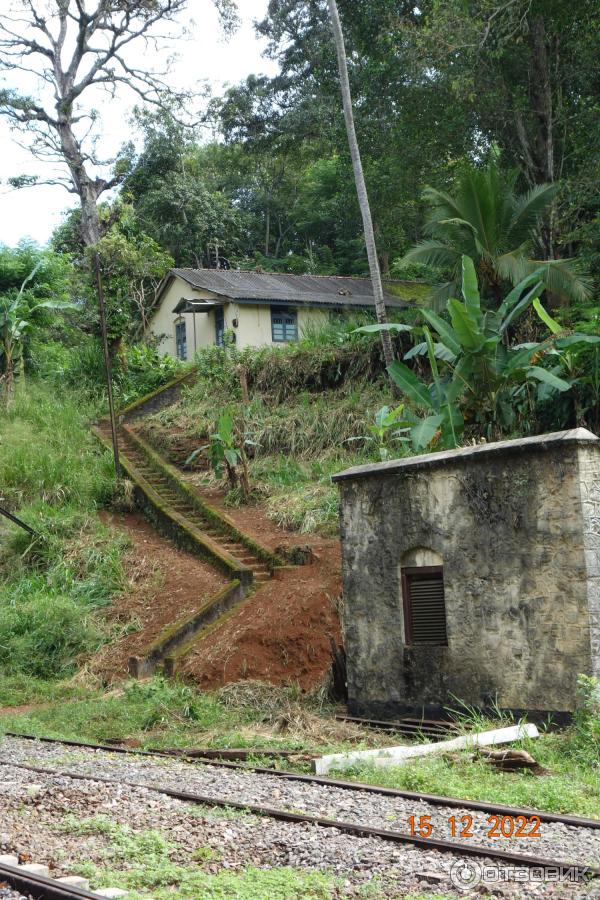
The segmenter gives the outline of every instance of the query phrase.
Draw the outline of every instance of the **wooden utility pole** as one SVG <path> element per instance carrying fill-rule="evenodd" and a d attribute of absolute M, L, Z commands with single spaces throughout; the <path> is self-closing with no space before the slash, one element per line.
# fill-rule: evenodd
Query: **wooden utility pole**
<path fill-rule="evenodd" d="M 121 477 L 121 471 L 118 440 L 118 435 L 116 418 L 113 395 L 112 372 L 108 341 L 105 298 L 102 281 L 101 266 L 98 252 L 93 253 L 93 262 L 96 278 L 100 320 L 107 390 L 114 459 L 115 475 L 118 481 Z"/>
<path fill-rule="evenodd" d="M 355 127 L 345 45 L 336 0 L 328 0 L 330 19 L 336 46 L 342 98 L 347 135 L 362 220 L 377 319 L 380 324 L 387 324 L 387 315 L 385 305 L 383 288 L 370 207 Z M 390 366 L 394 360 L 394 352 L 389 330 L 381 330 L 381 339 L 386 366 Z"/>

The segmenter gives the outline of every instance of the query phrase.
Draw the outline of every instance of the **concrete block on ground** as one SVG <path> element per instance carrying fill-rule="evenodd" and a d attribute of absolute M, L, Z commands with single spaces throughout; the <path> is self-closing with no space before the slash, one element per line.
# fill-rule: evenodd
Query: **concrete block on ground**
<path fill-rule="evenodd" d="M 73 887 L 77 887 L 85 890 L 89 890 L 90 884 L 89 880 L 81 876 L 71 875 L 73 876 L 65 876 L 55 879 L 58 883 L 66 885 Z"/>
<path fill-rule="evenodd" d="M 19 862 L 17 855 L 4 854 L 6 855 L 0 855 L 0 864 L 5 865 L 14 866 L 14 867 L 18 866 Z"/>
<path fill-rule="evenodd" d="M 94 893 L 102 897 L 108 898 L 110 900 L 126 896 L 130 892 L 117 888 L 110 888 L 106 888 L 94 889 Z"/>
<path fill-rule="evenodd" d="M 19 868 L 24 871 L 47 878 L 50 877 L 50 870 L 48 866 L 41 864 L 30 863 L 19 866 Z"/>

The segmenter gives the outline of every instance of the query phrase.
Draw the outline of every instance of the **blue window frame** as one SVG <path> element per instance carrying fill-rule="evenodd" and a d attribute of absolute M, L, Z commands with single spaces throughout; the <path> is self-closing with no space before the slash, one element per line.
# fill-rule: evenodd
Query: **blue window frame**
<path fill-rule="evenodd" d="M 272 342 L 289 342 L 297 340 L 298 336 L 297 312 L 294 310 L 271 307 L 271 316 L 272 338 Z"/>
<path fill-rule="evenodd" d="M 214 313 L 215 317 L 215 344 L 218 346 L 223 346 L 224 340 L 224 307 L 215 307 Z"/>
<path fill-rule="evenodd" d="M 183 320 L 175 323 L 176 357 L 182 360 L 187 360 L 187 341 L 186 324 L 185 320 Z"/>

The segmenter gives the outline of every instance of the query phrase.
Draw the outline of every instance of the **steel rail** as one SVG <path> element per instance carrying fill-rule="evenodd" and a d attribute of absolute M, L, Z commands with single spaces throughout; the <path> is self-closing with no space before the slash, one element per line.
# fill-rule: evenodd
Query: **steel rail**
<path fill-rule="evenodd" d="M 158 793 L 181 801 L 209 807 L 233 809 L 294 824 L 308 824 L 325 828 L 332 828 L 359 837 L 373 837 L 400 844 L 408 844 L 425 850 L 432 849 L 464 856 L 472 856 L 501 861 L 517 867 L 530 867 L 556 869 L 566 872 L 575 869 L 580 870 L 581 880 L 600 877 L 600 868 L 590 866 L 583 862 L 559 860 L 530 855 L 518 854 L 487 846 L 425 837 L 388 830 L 362 824 L 315 816 L 311 814 L 295 813 L 278 809 L 158 786 L 140 782 L 70 772 L 65 770 L 54 770 L 20 763 L 0 762 L 1 765 L 53 776 L 111 785 L 121 785 Z"/>
<path fill-rule="evenodd" d="M 515 817 L 536 815 L 543 822 L 564 824 L 569 826 L 600 829 L 600 819 L 593 819 L 570 814 L 563 814 L 527 807 L 518 807 L 485 801 L 480 801 L 412 791 L 408 791 L 377 785 L 331 778 L 257 766 L 249 766 L 238 763 L 182 755 L 175 757 L 170 753 L 158 750 L 143 750 L 90 743 L 65 739 L 58 739 L 21 734 L 7 731 L 3 733 L 8 737 L 57 744 L 121 754 L 174 759 L 191 764 L 199 764 L 259 774 L 270 775 L 287 780 L 376 794 L 380 795 L 452 808 L 471 810 Z"/>
<path fill-rule="evenodd" d="M 443 737 L 458 731 L 456 725 L 450 721 L 420 720 L 412 718 L 405 718 L 393 721 L 374 720 L 343 714 L 338 714 L 334 716 L 337 721 L 349 723 L 376 730 L 382 730 L 412 736 L 423 735 L 429 737 Z"/>
<path fill-rule="evenodd" d="M 32 897 L 36 900 L 102 900 L 101 896 L 86 889 L 62 883 L 56 880 L 30 872 L 24 870 L 20 867 L 16 867 L 0 863 L 0 881 L 6 882 L 15 890 Z"/>
<path fill-rule="evenodd" d="M 35 537 L 40 537 L 40 534 L 31 527 L 16 516 L 0 506 L 0 515 L 5 517 L 16 525 L 30 534 Z"/>

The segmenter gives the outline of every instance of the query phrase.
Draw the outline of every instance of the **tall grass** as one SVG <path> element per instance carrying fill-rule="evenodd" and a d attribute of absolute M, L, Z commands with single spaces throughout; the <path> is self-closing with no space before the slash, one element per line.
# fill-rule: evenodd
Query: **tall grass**
<path fill-rule="evenodd" d="M 101 450 L 89 433 L 89 420 L 95 414 L 94 406 L 79 393 L 64 391 L 59 396 L 49 387 L 31 380 L 20 386 L 13 408 L 0 417 L 0 502 L 15 511 L 41 535 L 35 538 L 0 519 L 0 674 L 23 674 L 47 679 L 72 673 L 81 654 L 92 652 L 107 638 L 109 629 L 95 611 L 109 603 L 114 593 L 122 588 L 125 582 L 121 560 L 125 540 L 98 521 L 97 510 L 109 501 L 114 488 L 110 455 Z"/>
<path fill-rule="evenodd" d="M 59 505 L 70 502 L 84 509 L 105 504 L 113 489 L 112 466 L 110 455 L 99 448 L 89 431 L 89 421 L 94 418 L 96 407 L 82 394 L 64 389 L 60 390 L 36 381 L 29 381 L 19 387 L 14 404 L 10 410 L 0 412 L 0 495 L 8 506 L 15 509 L 33 500 L 40 500 L 49 505 Z"/>

